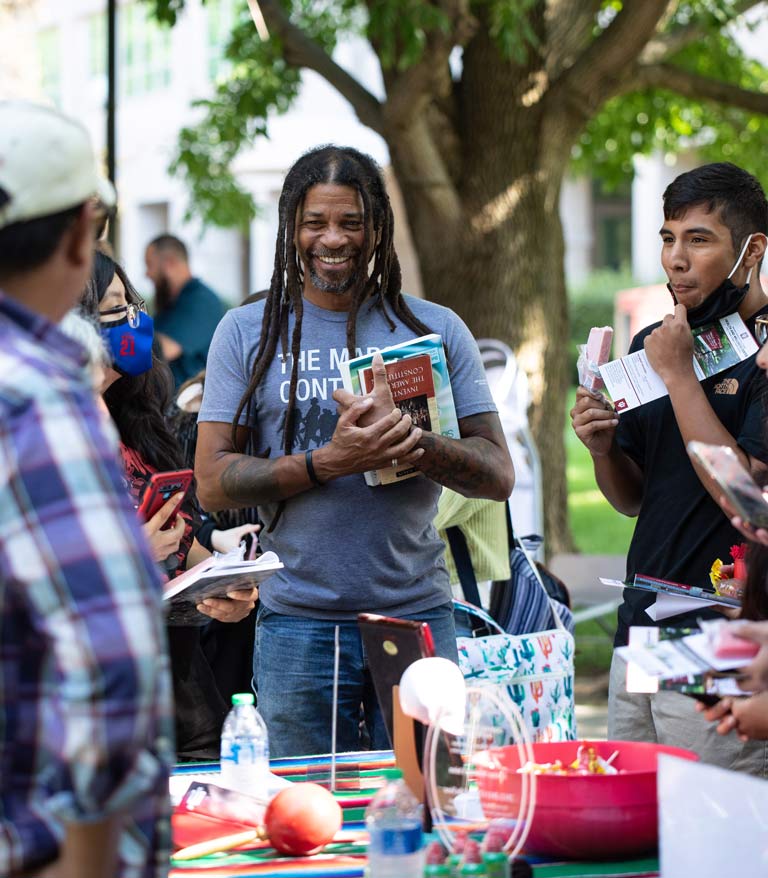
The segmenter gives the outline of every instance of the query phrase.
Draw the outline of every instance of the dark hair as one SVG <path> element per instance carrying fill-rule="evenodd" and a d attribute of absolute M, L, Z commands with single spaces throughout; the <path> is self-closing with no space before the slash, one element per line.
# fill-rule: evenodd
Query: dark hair
<path fill-rule="evenodd" d="M 765 193 L 759 181 L 755 177 L 732 163 L 722 162 L 704 165 L 680 175 L 667 187 L 663 195 L 664 219 L 678 220 L 689 208 L 699 205 L 706 206 L 708 212 L 718 214 L 720 221 L 730 230 L 734 251 L 739 251 L 750 233 L 760 232 L 768 235 L 768 204 Z"/>
<path fill-rule="evenodd" d="M 261 301 L 268 296 L 269 290 L 265 289 L 264 290 L 260 290 L 250 294 L 242 300 L 241 305 L 246 305 Z"/>
<path fill-rule="evenodd" d="M 166 414 L 173 400 L 174 382 L 169 368 L 154 352 L 152 369 L 138 376 L 124 376 L 110 386 L 104 394 L 104 399 L 124 445 L 138 452 L 146 463 L 159 470 L 171 470 L 183 467 L 182 454 L 177 441 L 166 421 Z M 80 301 L 80 308 L 88 316 L 99 320 L 99 304 L 116 274 L 124 285 L 128 302 L 139 303 L 141 299 L 120 265 L 102 252 L 95 251 L 91 276 Z"/>
<path fill-rule="evenodd" d="M 361 198 L 365 223 L 361 267 L 367 266 L 366 254 L 372 254 L 373 266 L 369 277 L 364 269 L 351 290 L 351 307 L 347 318 L 346 336 L 348 353 L 353 356 L 356 345 L 356 320 L 360 307 L 368 300 L 383 312 L 393 333 L 396 327 L 391 315 L 396 316 L 418 335 L 428 334 L 431 330 L 414 316 L 401 295 L 401 270 L 394 246 L 394 220 L 381 169 L 371 157 L 352 148 L 327 145 L 313 149 L 301 156 L 287 173 L 279 201 L 277 238 L 273 273 L 265 304 L 260 337 L 250 379 L 232 422 L 232 441 L 235 446 L 237 426 L 244 410 L 254 448 L 255 430 L 252 415 L 254 395 L 281 342 L 283 355 L 287 355 L 289 312 L 294 311 L 295 323 L 291 339 L 292 367 L 285 419 L 284 452 L 292 453 L 295 427 L 295 406 L 303 310 L 302 290 L 303 274 L 295 243 L 295 224 L 297 213 L 309 189 L 319 184 L 332 184 L 354 188 Z M 282 512 L 282 502 L 269 528 L 274 528 Z"/>
<path fill-rule="evenodd" d="M 65 234 L 82 210 L 83 203 L 74 207 L 43 217 L 11 224 L 0 230 L 0 276 L 5 278 L 36 269 L 41 266 L 52 256 Z"/>
<path fill-rule="evenodd" d="M 155 248 L 159 252 L 171 252 L 182 258 L 185 262 L 189 261 L 188 251 L 186 245 L 177 237 L 168 233 L 164 233 L 153 239 L 147 246 Z"/>
<path fill-rule="evenodd" d="M 740 618 L 755 620 L 768 620 L 768 547 L 755 543 L 750 543 L 747 558 L 747 567 L 748 573 L 742 603 Z"/>

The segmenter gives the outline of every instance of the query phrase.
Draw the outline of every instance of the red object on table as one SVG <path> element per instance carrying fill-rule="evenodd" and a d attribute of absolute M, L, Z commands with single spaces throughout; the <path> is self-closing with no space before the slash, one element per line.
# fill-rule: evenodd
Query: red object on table
<path fill-rule="evenodd" d="M 270 802 L 265 813 L 264 822 L 271 845 L 281 852 L 297 856 L 303 856 L 315 853 L 332 840 L 342 825 L 342 810 L 330 792 L 320 785 L 313 783 L 299 783 L 281 790 Z"/>
<path fill-rule="evenodd" d="M 604 759 L 619 751 L 612 763 L 621 773 L 613 775 L 536 775 L 536 805 L 531 828 L 524 847 L 526 853 L 572 859 L 614 859 L 629 858 L 652 852 L 658 845 L 658 811 L 656 787 L 657 759 L 659 752 L 697 761 L 697 755 L 689 750 L 646 743 L 617 741 L 587 742 Z M 516 771 L 520 766 L 520 753 L 515 745 L 487 750 L 476 757 L 476 777 L 485 818 L 517 817 L 523 775 Z M 580 741 L 532 744 L 535 763 L 551 763 L 559 760 L 566 766 L 575 760 Z"/>

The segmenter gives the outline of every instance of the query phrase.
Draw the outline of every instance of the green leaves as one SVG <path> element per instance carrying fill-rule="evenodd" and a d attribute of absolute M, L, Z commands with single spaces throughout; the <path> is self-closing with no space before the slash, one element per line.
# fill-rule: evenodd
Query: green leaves
<path fill-rule="evenodd" d="M 171 173 L 184 179 L 190 190 L 192 210 L 205 223 L 221 226 L 246 227 L 257 211 L 252 195 L 242 189 L 232 171 L 232 165 L 238 154 L 258 137 L 266 136 L 269 114 L 286 112 L 297 95 L 300 83 L 300 72 L 286 63 L 279 40 L 274 37 L 264 43 L 260 40 L 245 8 L 226 50 L 226 56 L 230 63 L 229 75 L 220 78 L 212 98 L 194 103 L 203 115 L 198 124 L 183 129 L 180 134 L 177 154 L 170 168 Z"/>
<path fill-rule="evenodd" d="M 710 100 L 693 100 L 663 89 L 650 89 L 621 96 L 608 102 L 590 122 L 573 150 L 574 171 L 595 174 L 612 187 L 633 176 L 632 156 L 636 153 L 647 154 L 657 149 L 670 156 L 684 150 L 693 150 L 702 161 L 731 161 L 754 173 L 763 183 L 768 183 L 768 156 L 764 147 L 768 133 L 768 118 Z M 751 91 L 768 91 L 768 69 L 745 55 L 723 25 L 731 20 L 734 4 L 725 0 L 704 0 L 698 3 L 681 3 L 670 26 L 674 28 L 696 23 L 705 28 L 704 35 L 670 58 L 669 62 L 682 69 L 708 78 L 730 83 Z"/>
<path fill-rule="evenodd" d="M 420 60 L 429 34 L 434 31 L 450 32 L 451 23 L 446 13 L 435 4 L 424 0 L 372 0 L 368 5 L 368 21 L 365 30 L 366 34 L 375 46 L 383 69 L 396 69 L 401 71 L 411 66 Z"/>
<path fill-rule="evenodd" d="M 489 32 L 497 44 L 503 56 L 520 65 L 525 65 L 530 49 L 538 49 L 541 42 L 532 24 L 532 13 L 539 0 L 477 0 L 477 7 L 487 9 Z"/>

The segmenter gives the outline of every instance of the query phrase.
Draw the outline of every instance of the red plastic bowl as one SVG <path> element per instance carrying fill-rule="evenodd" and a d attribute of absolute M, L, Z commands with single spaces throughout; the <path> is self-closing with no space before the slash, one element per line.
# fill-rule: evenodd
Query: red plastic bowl
<path fill-rule="evenodd" d="M 621 773 L 614 775 L 537 775 L 536 804 L 530 832 L 524 846 L 525 852 L 546 856 L 560 856 L 571 859 L 607 859 L 628 858 L 652 852 L 658 844 L 658 815 L 656 781 L 658 753 L 664 753 L 691 760 L 699 760 L 696 754 L 685 749 L 638 742 L 606 741 L 588 742 L 533 743 L 534 760 L 538 763 L 550 763 L 559 760 L 565 765 L 573 762 L 580 744 L 585 743 L 606 759 L 615 751 L 620 751 L 612 763 Z M 482 808 L 486 818 L 517 818 L 522 775 L 516 772 L 520 765 L 517 746 L 505 746 L 476 754 L 476 776 Z"/>

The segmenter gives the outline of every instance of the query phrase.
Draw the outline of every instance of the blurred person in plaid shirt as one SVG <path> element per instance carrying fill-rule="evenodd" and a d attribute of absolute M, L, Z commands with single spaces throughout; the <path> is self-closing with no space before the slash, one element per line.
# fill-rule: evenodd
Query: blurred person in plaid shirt
<path fill-rule="evenodd" d="M 87 132 L 79 124 L 50 109 L 26 103 L 2 101 L 0 111 L 0 712 L 0 875 L 113 876 L 147 878 L 167 873 L 170 837 L 167 777 L 173 760 L 172 706 L 159 577 L 123 484 L 115 430 L 96 407 L 82 349 L 55 326 L 79 298 L 90 272 L 95 231 L 104 207 L 114 205 L 114 189 L 99 177 Z"/>

